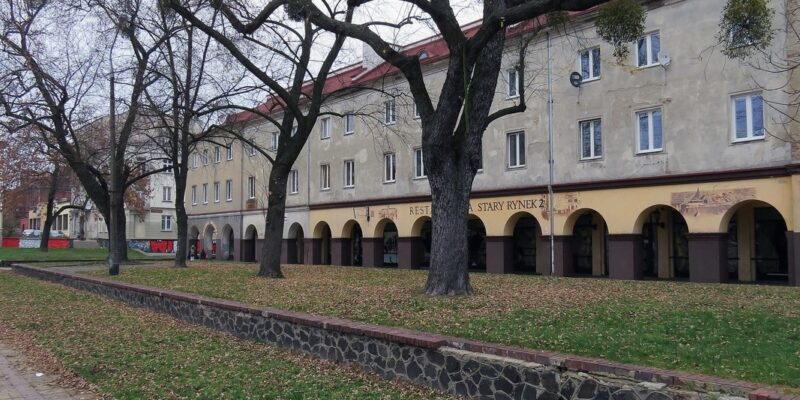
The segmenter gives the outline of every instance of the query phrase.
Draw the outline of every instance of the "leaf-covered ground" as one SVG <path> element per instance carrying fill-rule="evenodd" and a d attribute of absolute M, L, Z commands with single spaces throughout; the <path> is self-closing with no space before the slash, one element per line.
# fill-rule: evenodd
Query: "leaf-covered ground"
<path fill-rule="evenodd" d="M 51 352 L 68 368 L 87 381 L 109 398 L 122 399 L 411 399 L 444 397 L 434 392 L 408 384 L 386 381 L 357 369 L 298 355 L 261 344 L 240 340 L 228 335 L 178 322 L 168 317 L 134 308 L 91 294 L 31 279 L 7 272 L 0 272 L 0 324 L 31 336 L 43 348 Z"/>
<path fill-rule="evenodd" d="M 800 387 L 800 288 L 774 286 L 704 284 L 658 281 L 634 281 L 507 275 L 471 274 L 474 296 L 451 298 L 432 298 L 421 293 L 426 271 L 348 267 L 288 266 L 283 269 L 287 279 L 275 280 L 256 277 L 254 265 L 196 261 L 187 269 L 157 268 L 122 270 L 121 280 L 245 302 L 250 304 L 345 318 L 378 324 L 396 326 L 531 348 L 600 357 L 622 362 L 694 372 L 764 383 Z"/>

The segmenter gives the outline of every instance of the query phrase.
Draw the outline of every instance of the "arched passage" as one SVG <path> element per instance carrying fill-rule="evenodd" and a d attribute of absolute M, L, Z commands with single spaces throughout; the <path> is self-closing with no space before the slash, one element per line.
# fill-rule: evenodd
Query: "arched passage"
<path fill-rule="evenodd" d="M 478 217 L 470 215 L 470 219 L 468 220 L 467 231 L 468 261 L 468 268 L 472 270 L 485 271 L 486 269 L 486 232 L 484 224 Z"/>
<path fill-rule="evenodd" d="M 289 238 L 287 242 L 287 263 L 292 264 L 300 264 L 304 263 L 304 233 L 302 227 L 299 223 L 293 223 L 289 229 Z"/>
<path fill-rule="evenodd" d="M 568 219 L 568 225 L 564 231 L 572 232 L 569 245 L 572 253 L 571 271 L 565 272 L 577 275 L 608 276 L 607 250 L 608 246 L 607 239 L 608 235 L 607 228 L 604 218 L 596 211 L 589 209 L 583 209 L 575 212 Z"/>
<path fill-rule="evenodd" d="M 728 240 L 727 251 L 728 279 L 735 281 L 773 283 L 783 283 L 789 281 L 789 264 L 787 236 L 787 226 L 784 218 L 776 208 L 765 202 L 752 200 L 740 203 L 732 207 L 723 218 L 723 222 L 727 225 Z"/>
<path fill-rule="evenodd" d="M 314 247 L 313 262 L 322 265 L 331 265 L 331 242 L 332 234 L 329 225 L 325 222 L 319 222 L 314 230 Z"/>
<path fill-rule="evenodd" d="M 198 227 L 193 225 L 189 230 L 188 239 L 188 257 L 195 259 L 199 257 L 198 255 L 200 247 L 201 247 L 201 243 L 199 239 L 200 233 Z"/>
<path fill-rule="evenodd" d="M 506 228 L 511 232 L 512 244 L 512 264 L 513 272 L 520 273 L 536 273 L 537 259 L 539 255 L 537 249 L 541 241 L 541 229 L 536 219 L 530 214 L 526 212 L 522 212 L 514 215 L 508 221 L 509 227 Z"/>
<path fill-rule="evenodd" d="M 382 232 L 382 266 L 387 267 L 398 267 L 398 243 L 399 237 L 397 227 L 393 222 L 389 221 L 384 224 Z"/>
<path fill-rule="evenodd" d="M 222 240 L 220 251 L 220 259 L 227 260 L 233 260 L 234 256 L 234 233 L 232 227 L 227 224 L 222 228 Z"/>
<path fill-rule="evenodd" d="M 203 248 L 200 253 L 201 253 L 201 258 L 206 258 L 211 259 L 215 258 L 217 249 L 216 230 L 213 224 L 208 224 L 204 232 L 204 239 Z"/>
<path fill-rule="evenodd" d="M 359 224 L 355 222 L 351 228 L 349 237 L 350 239 L 349 247 L 350 253 L 350 264 L 354 266 L 363 266 L 363 233 Z"/>
<path fill-rule="evenodd" d="M 257 230 L 254 225 L 249 225 L 245 232 L 245 238 L 243 242 L 242 251 L 242 260 L 246 262 L 256 262 L 256 244 L 258 236 Z"/>
<path fill-rule="evenodd" d="M 663 205 L 655 205 L 644 210 L 637 219 L 634 230 L 641 233 L 641 267 L 640 275 L 645 278 L 689 278 L 690 273 L 688 231 L 688 225 L 682 214 L 671 206 Z"/>

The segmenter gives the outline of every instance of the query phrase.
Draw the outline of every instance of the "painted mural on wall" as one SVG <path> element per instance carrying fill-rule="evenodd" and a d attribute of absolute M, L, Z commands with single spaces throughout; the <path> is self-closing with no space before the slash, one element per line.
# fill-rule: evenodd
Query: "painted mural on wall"
<path fill-rule="evenodd" d="M 138 250 L 147 253 L 174 253 L 177 245 L 176 240 L 128 240 L 128 248 L 132 250 Z M 104 248 L 108 248 L 108 239 L 99 239 L 100 246 Z"/>
<path fill-rule="evenodd" d="M 755 188 L 744 188 L 724 190 L 712 190 L 702 191 L 698 188 L 696 191 L 684 192 L 675 192 L 671 194 L 671 205 L 684 215 L 689 216 L 712 215 L 725 213 L 732 206 L 742 201 L 756 198 L 756 192 Z"/>

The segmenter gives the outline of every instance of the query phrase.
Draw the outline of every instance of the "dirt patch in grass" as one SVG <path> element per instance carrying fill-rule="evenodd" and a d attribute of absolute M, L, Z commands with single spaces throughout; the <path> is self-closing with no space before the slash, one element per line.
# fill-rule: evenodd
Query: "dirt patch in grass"
<path fill-rule="evenodd" d="M 319 360 L 253 342 L 239 340 L 229 335 L 182 323 L 162 315 L 126 306 L 95 295 L 3 272 L 0 276 L 0 323 L 28 335 L 39 345 L 53 354 L 63 365 L 110 397 L 121 399 L 177 399 L 200 398 L 227 399 L 293 399 L 314 398 L 337 399 L 387 399 L 448 398 L 439 393 L 399 381 L 385 381 L 358 368 Z"/>
<path fill-rule="evenodd" d="M 508 275 L 471 274 L 475 296 L 434 299 L 421 293 L 426 276 L 426 271 L 348 267 L 288 266 L 283 270 L 287 279 L 273 280 L 256 277 L 254 265 L 196 261 L 187 269 L 161 268 L 123 271 L 120 280 L 196 293 L 258 305 L 427 331 L 531 348 L 607 358 L 616 361 L 702 373 L 763 383 L 800 387 L 800 292 L 797 288 L 750 285 L 708 285 L 678 282 L 566 278 Z"/>

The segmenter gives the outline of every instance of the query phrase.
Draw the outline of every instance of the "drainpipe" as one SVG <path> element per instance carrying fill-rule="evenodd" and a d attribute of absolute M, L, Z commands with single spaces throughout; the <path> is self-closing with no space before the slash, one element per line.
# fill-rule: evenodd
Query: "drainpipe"
<path fill-rule="evenodd" d="M 554 173 L 554 161 L 553 108 L 552 85 L 552 70 L 551 41 L 550 32 L 546 32 L 547 46 L 547 70 L 548 92 L 548 142 L 549 146 L 548 157 L 548 168 L 549 172 L 548 191 L 549 238 L 550 242 L 550 276 L 554 275 L 555 271 L 554 229 L 555 225 L 554 220 L 554 195 L 553 191 Z"/>

